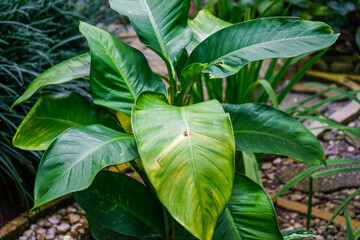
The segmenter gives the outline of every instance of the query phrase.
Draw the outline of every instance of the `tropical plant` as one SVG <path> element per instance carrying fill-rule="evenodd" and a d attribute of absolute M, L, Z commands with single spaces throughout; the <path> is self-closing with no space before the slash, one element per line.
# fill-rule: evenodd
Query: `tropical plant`
<path fill-rule="evenodd" d="M 10 195 L 2 194 L 1 198 L 2 202 L 11 202 L 15 199 L 19 199 L 21 204 L 28 207 L 34 202 L 31 192 L 35 178 L 35 170 L 41 158 L 41 153 L 20 151 L 12 147 L 11 138 L 15 134 L 17 126 L 29 110 L 33 102 L 25 104 L 9 113 L 10 106 L 24 91 L 29 83 L 42 72 L 53 65 L 87 51 L 87 47 L 82 36 L 78 32 L 78 20 L 85 19 L 91 22 L 104 21 L 114 21 L 113 17 L 118 14 L 111 14 L 108 9 L 98 10 L 107 2 L 103 0 L 99 1 L 89 0 L 74 1 L 62 0 L 13 0 L 11 1 L 2 1 L 0 5 L 0 112 L 0 130 L 1 134 L 0 141 L 0 191 Z M 63 87 L 57 86 L 51 89 L 56 92 L 77 91 L 87 94 L 88 82 L 75 82 Z M 14 188 L 18 191 L 10 190 Z"/>
<path fill-rule="evenodd" d="M 62 95 L 44 92 L 19 127 L 13 139 L 13 145 L 25 150 L 46 150 L 39 165 L 35 185 L 35 208 L 71 192 L 86 212 L 94 236 L 99 239 L 136 239 L 161 237 L 165 239 L 292 239 L 312 235 L 305 231 L 280 233 L 272 202 L 262 187 L 240 172 L 234 150 L 242 151 L 244 156 L 253 152 L 265 152 L 281 154 L 312 165 L 324 164 L 324 152 L 316 138 L 301 124 L 284 112 L 261 103 L 233 104 L 220 104 L 216 99 L 189 105 L 192 95 L 192 89 L 199 75 L 206 73 L 210 78 L 222 78 L 235 74 L 248 63 L 269 58 L 291 57 L 325 48 L 331 45 L 338 37 L 325 23 L 305 21 L 298 18 L 264 18 L 228 26 L 199 41 L 187 23 L 190 1 L 177 0 L 165 1 L 149 0 L 145 1 L 110 0 L 112 9 L 129 18 L 141 41 L 163 59 L 168 70 L 169 91 L 149 66 L 141 52 L 125 44 L 106 31 L 86 23 L 80 22 L 80 31 L 87 39 L 91 54 L 77 56 L 49 69 L 32 82 L 24 94 L 14 103 L 13 107 L 30 98 L 35 92 L 49 85 L 68 82 L 75 78 L 90 75 L 91 94 L 93 102 L 76 93 Z M 131 164 L 145 185 L 124 174 L 102 171 L 106 166 L 127 163 Z M 90 63 L 90 73 L 85 69 Z M 189 52 L 189 43 L 193 48 Z"/>

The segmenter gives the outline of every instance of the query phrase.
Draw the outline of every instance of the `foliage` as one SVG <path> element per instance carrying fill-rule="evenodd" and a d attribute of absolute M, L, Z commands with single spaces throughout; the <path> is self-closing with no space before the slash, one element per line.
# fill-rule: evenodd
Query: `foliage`
<path fill-rule="evenodd" d="M 200 10 L 204 8 L 210 10 L 224 20 L 236 23 L 242 21 L 248 14 L 252 18 L 256 17 L 279 16 L 299 16 L 307 20 L 325 21 L 338 30 L 341 27 L 349 22 L 347 14 L 359 11 L 360 7 L 359 1 L 355 0 L 274 0 L 248 0 L 244 1 L 234 0 L 206 0 L 202 3 L 199 1 L 195 1 L 196 7 Z"/>
<path fill-rule="evenodd" d="M 142 53 L 123 43 L 106 31 L 86 23 L 80 22 L 80 31 L 88 41 L 91 56 L 89 73 L 83 71 L 83 77 L 90 75 L 91 92 L 94 104 L 76 94 L 64 95 L 43 94 L 21 124 L 13 140 L 14 145 L 26 149 L 47 149 L 41 160 L 35 184 L 35 208 L 72 191 L 76 199 L 89 215 L 90 223 L 94 228 L 94 236 L 110 235 L 128 239 L 139 239 L 147 237 L 161 237 L 165 239 L 189 239 L 193 236 L 200 239 L 257 239 L 261 238 L 284 239 L 279 230 L 273 205 L 263 188 L 236 169 L 239 159 L 235 157 L 235 150 L 247 152 L 242 156 L 251 156 L 252 152 L 269 152 L 283 154 L 312 165 L 324 164 L 324 152 L 316 138 L 298 122 L 284 112 L 261 103 L 235 104 L 222 105 L 216 99 L 192 104 L 192 88 L 202 73 L 209 77 L 226 77 L 236 74 L 249 63 L 269 58 L 292 57 L 326 48 L 336 40 L 338 35 L 332 33 L 330 27 L 324 23 L 304 21 L 298 18 L 271 18 L 254 20 L 225 27 L 204 39 L 198 39 L 191 50 L 185 48 L 196 36 L 187 23 L 190 1 L 177 0 L 167 1 L 135 1 L 139 11 L 134 11 L 134 1 L 124 0 L 110 0 L 111 7 L 129 18 L 141 41 L 164 60 L 168 68 L 170 89 L 166 89 L 161 79 L 152 71 Z M 63 65 L 69 73 L 77 72 L 78 66 L 73 59 L 51 68 L 34 80 L 30 88 L 14 107 L 37 91 L 33 86 L 58 83 L 47 80 L 47 76 L 61 74 Z M 120 164 L 130 162 L 146 186 L 127 176 L 102 170 L 106 166 Z M 74 105 L 61 112 L 56 101 L 70 101 Z M 40 138 L 31 140 L 34 134 L 39 134 Z M 113 119 L 116 115 L 122 128 Z M 27 131 L 32 125 L 34 130 L 32 134 Z"/>
<path fill-rule="evenodd" d="M 360 167 L 342 167 L 341 164 L 352 163 L 358 163 L 358 160 L 348 159 L 331 159 L 326 162 L 327 166 L 337 166 L 334 168 L 326 169 L 322 169 L 321 170 L 322 166 L 314 166 L 307 169 L 298 175 L 293 178 L 280 189 L 279 192 L 274 195 L 272 199 L 274 200 L 282 194 L 304 178 L 309 176 L 309 192 L 308 199 L 307 222 L 307 229 L 309 229 L 312 209 L 313 183 L 314 179 L 345 172 L 360 171 Z M 331 223 L 335 218 L 348 204 L 360 191 L 360 188 L 359 188 L 345 200 L 335 212 L 329 221 L 327 225 L 328 227 Z"/>
<path fill-rule="evenodd" d="M 0 119 L 1 125 L 0 154 L 0 173 L 1 185 L 6 188 L 1 191 L 13 193 L 7 189 L 14 185 L 17 190 L 23 204 L 30 204 L 33 195 L 27 191 L 32 188 L 35 174 L 35 169 L 40 159 L 40 154 L 35 152 L 29 153 L 12 149 L 11 139 L 16 131 L 16 127 L 30 108 L 31 104 L 25 104 L 9 113 L 10 106 L 19 95 L 24 91 L 26 86 L 39 74 L 51 66 L 63 60 L 77 55 L 86 51 L 86 46 L 81 35 L 77 31 L 79 19 L 87 19 L 91 21 L 108 21 L 103 16 L 111 17 L 109 10 L 99 10 L 105 1 L 84 0 L 80 1 L 56 0 L 14 0 L 10 1 L 2 1 L 0 8 L 0 77 L 1 81 L 0 100 Z M 53 91 L 76 91 L 86 94 L 83 89 L 89 85 L 85 82 L 74 82 L 60 88 L 52 88 Z M 41 90 L 42 86 L 39 84 L 36 88 Z M 48 76 L 47 81 L 54 76 Z"/>

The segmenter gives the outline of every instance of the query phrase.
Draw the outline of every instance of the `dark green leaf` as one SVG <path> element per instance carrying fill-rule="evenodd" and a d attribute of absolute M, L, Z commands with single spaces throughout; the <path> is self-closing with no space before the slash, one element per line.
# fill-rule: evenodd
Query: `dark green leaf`
<path fill-rule="evenodd" d="M 106 166 L 120 164 L 130 161 L 138 157 L 135 140 L 133 136 L 110 129 L 101 125 L 89 125 L 91 126 L 72 127 L 56 138 L 42 157 L 37 173 L 34 192 L 35 198 L 35 208 L 45 203 L 72 192 L 79 191 L 89 187 L 98 172 Z"/>
<path fill-rule="evenodd" d="M 129 236 L 124 235 L 114 231 L 106 228 L 89 217 L 87 216 L 88 223 L 91 231 L 92 236 L 97 240 L 137 240 L 142 239 L 144 240 L 144 238 L 140 238 Z"/>
<path fill-rule="evenodd" d="M 65 83 L 75 79 L 82 78 L 88 78 L 90 71 L 90 53 L 85 53 L 62 62 L 50 68 L 43 73 L 38 76 L 37 78 L 32 81 L 26 90 L 14 103 L 11 107 L 11 109 L 17 105 L 25 101 L 38 91 L 47 86 L 52 85 Z"/>
<path fill-rule="evenodd" d="M 139 237 L 158 237 L 160 233 L 163 236 L 163 227 L 164 225 L 162 208 L 158 202 L 147 190 L 142 184 L 128 176 L 117 173 L 104 171 L 99 173 L 90 187 L 83 191 L 74 193 L 75 199 L 90 217 L 95 221 L 99 223 L 106 228 L 120 233 L 125 235 Z"/>
<path fill-rule="evenodd" d="M 249 103 L 239 105 L 227 104 L 223 104 L 225 111 L 230 113 L 235 135 L 236 147 L 237 150 L 244 151 L 279 154 L 288 156 L 300 161 L 313 165 L 324 163 L 325 156 L 322 148 L 315 136 L 300 123 L 287 114 L 281 111 L 263 104 L 257 103 Z"/>
<path fill-rule="evenodd" d="M 198 45 L 208 37 L 214 33 L 222 29 L 231 25 L 233 25 L 232 24 L 222 20 L 222 19 L 216 17 L 208 10 L 201 10 L 193 20 L 189 20 L 188 22 L 190 27 L 191 27 L 193 34 L 192 38 L 190 42 L 186 47 L 186 49 L 189 55 L 190 55 L 194 48 Z"/>
<path fill-rule="evenodd" d="M 92 96 L 97 104 L 116 110 L 121 111 L 129 115 L 136 98 L 141 91 L 150 90 L 161 92 L 166 94 L 165 86 L 161 80 L 151 70 L 145 58 L 141 52 L 125 44 L 106 31 L 83 22 L 80 23 L 80 32 L 87 38 L 91 53 L 91 68 L 90 77 Z"/>
<path fill-rule="evenodd" d="M 37 150 L 35 151 L 45 150 L 55 138 L 67 129 L 74 126 L 78 126 L 96 124 L 101 124 L 116 130 L 122 130 L 115 116 L 109 111 L 86 100 L 80 95 L 76 93 L 72 93 L 64 95 L 49 93 L 43 93 L 20 125 L 13 139 L 13 145 L 21 149 L 28 150 Z"/>
<path fill-rule="evenodd" d="M 156 97 L 156 93 L 143 92 L 138 98 L 136 104 L 140 109 L 133 109 L 132 116 L 133 131 L 137 142 L 140 156 L 146 172 L 162 203 L 173 217 L 196 237 L 202 239 L 211 239 L 217 221 L 230 197 L 234 173 L 234 148 L 233 133 L 230 121 L 229 115 L 225 113 L 217 101 L 210 101 L 183 107 L 170 106 L 164 98 L 162 105 L 158 102 L 161 97 Z M 155 100 L 159 103 L 154 105 Z"/>
<path fill-rule="evenodd" d="M 227 27 L 210 36 L 196 47 L 189 57 L 187 65 L 194 63 L 202 63 L 208 65 L 202 72 L 211 74 L 212 78 L 222 78 L 234 74 L 247 64 L 254 61 L 270 58 L 284 58 L 291 57 L 325 48 L 333 44 L 339 35 L 333 34 L 331 28 L 327 25 L 323 23 L 306 21 L 299 18 L 283 17 L 272 17 L 270 18 L 262 18 L 244 22 Z"/>
<path fill-rule="evenodd" d="M 133 27 L 137 33 L 141 42 L 153 50 L 162 57 L 167 64 L 171 64 L 176 62 L 185 46 L 189 43 L 192 33 L 187 24 L 188 14 L 190 4 L 190 0 L 173 0 L 169 1 L 159 0 L 110 0 L 111 7 L 122 15 L 129 17 Z"/>
<path fill-rule="evenodd" d="M 213 240 L 249 240 L 270 239 L 272 240 L 283 239 L 278 227 L 277 217 L 271 200 L 263 188 L 245 176 L 240 174 L 235 174 L 234 184 L 231 197 L 227 207 L 219 220 L 214 236 Z"/>

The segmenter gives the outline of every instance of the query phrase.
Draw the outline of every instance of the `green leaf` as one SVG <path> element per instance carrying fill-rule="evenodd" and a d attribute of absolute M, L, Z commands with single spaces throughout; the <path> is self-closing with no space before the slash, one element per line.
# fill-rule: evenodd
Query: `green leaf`
<path fill-rule="evenodd" d="M 296 160 L 304 162 L 311 165 L 317 165 L 323 163 L 325 158 L 324 152 L 320 144 L 317 140 L 315 136 L 300 123 L 284 112 L 260 103 L 249 103 L 240 105 L 228 104 L 223 104 L 225 111 L 230 113 L 235 135 L 236 147 L 237 150 L 244 151 L 279 154 L 291 157 Z"/>
<path fill-rule="evenodd" d="M 88 101 L 80 95 L 76 93 L 65 94 L 65 95 L 49 93 L 43 93 L 39 96 L 38 100 L 19 126 L 13 140 L 13 144 L 14 146 L 24 150 L 33 150 L 37 151 L 46 150 L 53 140 L 59 135 L 67 129 L 74 126 L 78 126 L 96 124 L 101 124 L 116 130 L 122 130 L 115 116 L 107 110 Z"/>
<path fill-rule="evenodd" d="M 106 228 L 120 233 L 125 235 L 139 237 L 159 237 L 159 234 L 164 235 L 163 230 L 164 223 L 163 218 L 163 214 L 161 206 L 155 198 L 149 193 L 144 185 L 128 176 L 122 174 L 111 172 L 103 171 L 98 174 L 90 187 L 82 191 L 74 193 L 75 199 L 85 211 L 88 216 Z"/>
<path fill-rule="evenodd" d="M 277 217 L 271 200 L 262 187 L 261 187 L 250 179 L 243 175 L 239 174 L 235 174 L 234 184 L 231 197 L 227 207 L 219 220 L 214 236 L 214 240 L 232 240 L 251 239 L 255 240 L 262 239 L 273 239 L 271 240 L 283 239 L 278 227 Z"/>
<path fill-rule="evenodd" d="M 298 18 L 286 17 L 273 17 L 269 18 L 261 18 L 232 25 L 221 30 L 210 36 L 196 47 L 189 57 L 187 65 L 194 63 L 202 63 L 208 65 L 202 72 L 210 74 L 212 78 L 222 78 L 234 74 L 247 64 L 254 61 L 271 58 L 284 58 L 291 57 L 325 48 L 333 44 L 339 35 L 333 34 L 331 28 L 324 23 L 307 21 Z"/>
<path fill-rule="evenodd" d="M 316 237 L 316 235 L 308 231 L 304 230 L 286 230 L 281 232 L 284 238 L 284 240 L 291 240 L 307 238 L 311 238 Z"/>
<path fill-rule="evenodd" d="M 138 157 L 135 140 L 133 136 L 110 129 L 101 125 L 92 125 L 88 126 L 72 127 L 55 139 L 43 156 L 40 162 L 36 177 L 34 193 L 35 197 L 35 208 L 57 198 L 72 192 L 79 191 L 89 187 L 98 172 L 106 166 L 120 164 L 128 162 Z"/>
<path fill-rule="evenodd" d="M 319 169 L 323 167 L 324 166 L 313 166 L 305 170 L 293 178 L 282 187 L 272 198 L 272 200 L 274 200 L 278 197 L 297 183 L 312 173 Z M 336 165 L 336 164 L 355 163 L 359 163 L 359 161 L 358 160 L 348 159 L 332 159 L 327 161 L 326 160 L 326 165 L 329 166 Z"/>
<path fill-rule="evenodd" d="M 273 107 L 278 109 L 279 108 L 279 104 L 277 100 L 276 96 L 274 92 L 274 90 L 268 81 L 264 79 L 260 80 L 259 81 L 259 82 L 261 85 L 265 90 L 269 96 L 272 102 Z"/>
<path fill-rule="evenodd" d="M 159 0 L 110 0 L 110 7 L 122 15 L 129 17 L 132 25 L 137 33 L 141 42 L 157 53 L 169 65 L 174 64 L 179 58 L 181 53 L 190 40 L 192 33 L 187 24 L 188 14 L 190 4 L 190 0 L 173 0 L 169 1 Z"/>
<path fill-rule="evenodd" d="M 162 105 L 158 104 L 154 106 L 151 101 L 151 97 L 155 98 L 156 93 L 143 92 L 138 98 L 136 104 L 140 109 L 133 109 L 132 116 L 133 130 L 138 146 L 140 156 L 146 172 L 157 193 L 159 199 L 173 217 L 196 237 L 202 239 L 211 239 L 217 220 L 224 209 L 230 197 L 234 173 L 234 144 L 233 133 L 229 115 L 224 112 L 219 102 L 215 100 L 184 107 L 169 106 L 164 99 Z"/>
<path fill-rule="evenodd" d="M 354 231 L 352 225 L 352 223 L 348 208 L 345 208 L 344 214 L 345 216 L 346 221 L 347 235 L 347 239 L 350 240 L 355 240 L 355 236 Z"/>
<path fill-rule="evenodd" d="M 97 240 L 135 240 L 142 239 L 144 240 L 144 238 L 136 238 L 138 237 L 127 236 L 122 234 L 106 228 L 89 217 L 87 215 L 87 219 L 91 232 L 92 236 Z"/>
<path fill-rule="evenodd" d="M 192 30 L 193 34 L 192 38 L 190 42 L 186 47 L 187 52 L 189 56 L 196 46 L 197 46 L 208 37 L 214 33 L 222 29 L 231 25 L 233 25 L 232 24 L 222 20 L 222 19 L 216 17 L 208 10 L 201 10 L 193 20 L 188 20 L 188 23 Z"/>
<path fill-rule="evenodd" d="M 312 130 L 317 129 L 333 129 L 331 128 L 342 130 L 351 134 L 356 137 L 360 139 L 360 128 L 355 127 L 351 127 L 346 125 L 339 124 L 329 119 L 323 118 L 307 115 L 296 115 L 293 117 L 301 119 L 306 119 L 321 122 L 327 124 L 327 126 L 322 126 L 310 129 Z"/>
<path fill-rule="evenodd" d="M 262 186 L 261 178 L 257 160 L 254 154 L 250 152 L 243 151 L 241 152 L 244 165 L 244 172 L 246 176 L 255 182 L 260 186 Z"/>
<path fill-rule="evenodd" d="M 106 31 L 83 22 L 80 22 L 80 31 L 85 36 L 88 41 L 91 54 L 91 68 L 90 77 L 92 97 L 94 98 L 94 102 L 98 104 L 112 109 L 121 111 L 129 115 L 136 98 L 141 91 L 150 90 L 161 92 L 166 94 L 165 86 L 161 80 L 151 70 L 145 58 L 141 52 L 125 44 Z"/>
<path fill-rule="evenodd" d="M 38 91 L 47 86 L 52 85 L 65 83 L 75 79 L 82 78 L 88 78 L 90 71 L 90 53 L 86 53 L 81 55 L 71 58 L 60 63 L 50 68 L 41 74 L 34 80 L 30 84 L 26 90 L 14 103 L 11 107 L 11 109 L 17 105 L 27 100 Z"/>
<path fill-rule="evenodd" d="M 348 197 L 345 200 L 335 212 L 327 224 L 326 227 L 328 227 L 331 223 L 342 210 L 348 205 L 350 201 L 354 199 L 356 195 L 360 193 L 360 188 L 357 189 L 357 190 Z"/>

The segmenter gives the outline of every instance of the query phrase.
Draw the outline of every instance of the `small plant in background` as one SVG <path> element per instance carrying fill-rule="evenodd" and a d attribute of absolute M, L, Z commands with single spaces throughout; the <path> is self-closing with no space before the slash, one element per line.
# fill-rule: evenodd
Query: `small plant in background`
<path fill-rule="evenodd" d="M 28 99 L 39 90 L 49 85 L 65 83 L 77 78 L 90 76 L 91 101 L 77 93 L 61 94 L 43 93 L 20 125 L 13 139 L 13 145 L 25 150 L 46 150 L 39 165 L 35 185 L 35 209 L 48 202 L 69 193 L 73 193 L 77 201 L 87 213 L 93 236 L 99 240 L 109 235 L 111 240 L 126 237 L 137 239 L 148 237 L 161 237 L 165 239 L 294 239 L 314 235 L 305 231 L 295 231 L 280 233 L 273 205 L 263 188 L 237 167 L 241 159 L 235 157 L 235 151 L 241 151 L 244 156 L 253 152 L 282 154 L 312 165 L 324 164 L 324 152 L 316 138 L 301 124 L 284 112 L 261 103 L 221 104 L 216 99 L 192 104 L 192 89 L 202 74 L 206 74 L 209 80 L 228 77 L 236 74 L 249 63 L 265 59 L 293 57 L 326 48 L 335 42 L 338 36 L 325 23 L 305 21 L 298 18 L 264 18 L 227 26 L 209 34 L 206 39 L 199 39 L 195 30 L 188 25 L 188 16 L 190 1 L 177 0 L 163 1 L 150 0 L 146 1 L 110 0 L 111 8 L 129 18 L 141 41 L 160 56 L 165 62 L 169 73 L 169 90 L 151 69 L 141 52 L 125 44 L 106 31 L 84 22 L 80 23 L 80 31 L 87 39 L 91 53 L 74 57 L 47 70 L 31 83 L 23 95 L 14 103 L 13 107 Z M 123 174 L 101 170 L 106 166 L 129 162 L 144 181 L 145 185 Z"/>

